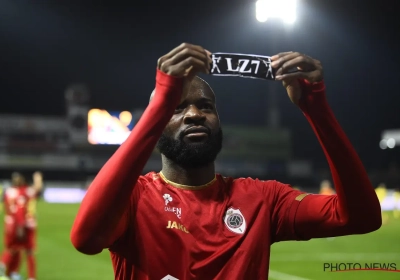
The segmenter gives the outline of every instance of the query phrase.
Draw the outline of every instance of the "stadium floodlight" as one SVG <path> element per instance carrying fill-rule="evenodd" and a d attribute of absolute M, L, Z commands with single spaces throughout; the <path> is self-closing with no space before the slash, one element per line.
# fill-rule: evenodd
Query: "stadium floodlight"
<path fill-rule="evenodd" d="M 396 142 L 394 138 L 389 138 L 386 143 L 388 148 L 391 149 L 392 149 L 396 146 Z"/>
<path fill-rule="evenodd" d="M 387 148 L 392 149 L 400 145 L 400 129 L 394 129 L 390 130 L 386 130 L 382 132 L 381 140 L 379 144 L 379 145 L 381 149 L 385 149 Z"/>
<path fill-rule="evenodd" d="M 381 140 L 379 145 L 381 149 L 387 149 L 385 148 L 393 149 L 396 145 L 396 140 L 394 138 L 390 138 L 388 139 L 383 139 Z"/>
<path fill-rule="evenodd" d="M 379 144 L 380 148 L 382 149 L 386 149 L 387 147 L 387 140 L 386 139 L 382 139 Z"/>
<path fill-rule="evenodd" d="M 291 24 L 295 22 L 296 18 L 297 0 L 258 0 L 256 3 L 256 19 L 260 22 L 264 22 L 271 18 L 280 18 L 285 22 Z"/>

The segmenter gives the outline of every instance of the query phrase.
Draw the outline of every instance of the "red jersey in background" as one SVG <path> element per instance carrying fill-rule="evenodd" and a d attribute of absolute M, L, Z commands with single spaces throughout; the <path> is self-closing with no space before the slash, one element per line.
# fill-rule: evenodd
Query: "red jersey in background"
<path fill-rule="evenodd" d="M 23 186 L 19 187 L 11 187 L 5 190 L 4 198 L 5 226 L 5 240 L 6 246 L 10 248 L 15 247 L 21 247 L 31 249 L 34 245 L 34 235 L 37 224 L 36 217 L 36 207 L 37 191 L 32 187 Z M 17 228 L 22 228 L 25 234 L 21 240 L 17 236 Z"/>

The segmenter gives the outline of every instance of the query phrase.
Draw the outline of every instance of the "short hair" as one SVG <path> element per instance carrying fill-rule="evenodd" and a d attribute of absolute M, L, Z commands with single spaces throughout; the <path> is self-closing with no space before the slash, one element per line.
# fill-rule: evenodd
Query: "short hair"
<path fill-rule="evenodd" d="M 18 178 L 19 177 L 23 177 L 23 175 L 19 172 L 13 172 L 11 175 L 12 179 Z"/>

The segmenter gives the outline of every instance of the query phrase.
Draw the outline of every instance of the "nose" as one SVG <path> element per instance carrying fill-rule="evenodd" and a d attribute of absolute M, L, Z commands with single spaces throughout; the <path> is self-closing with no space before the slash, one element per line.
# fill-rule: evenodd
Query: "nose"
<path fill-rule="evenodd" d="M 197 108 L 196 106 L 192 105 L 190 105 L 187 109 L 184 116 L 184 123 L 187 124 L 195 123 L 196 124 L 203 124 L 206 118 L 202 111 Z"/>

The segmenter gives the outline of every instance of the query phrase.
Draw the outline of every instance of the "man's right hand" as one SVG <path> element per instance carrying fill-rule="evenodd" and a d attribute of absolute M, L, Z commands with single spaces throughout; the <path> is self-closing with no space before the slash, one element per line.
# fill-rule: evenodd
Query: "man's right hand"
<path fill-rule="evenodd" d="M 175 48 L 167 54 L 158 59 L 158 69 L 167 74 L 172 76 L 179 77 L 186 77 L 190 79 L 194 77 L 198 72 L 209 73 L 212 60 L 211 59 L 211 53 L 203 48 L 203 47 L 186 43 L 184 43 L 179 46 Z"/>

